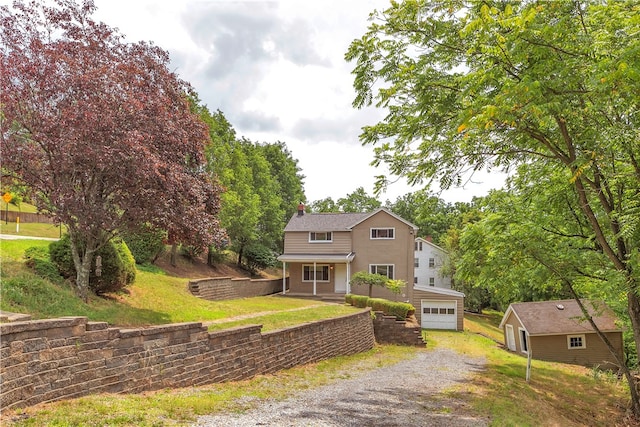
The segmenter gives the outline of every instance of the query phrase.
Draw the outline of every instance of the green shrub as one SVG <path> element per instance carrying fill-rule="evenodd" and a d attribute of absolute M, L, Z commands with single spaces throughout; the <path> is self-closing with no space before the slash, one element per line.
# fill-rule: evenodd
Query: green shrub
<path fill-rule="evenodd" d="M 134 259 L 123 240 L 119 238 L 114 238 L 106 244 L 95 254 L 94 261 L 90 274 L 89 281 L 89 289 L 98 295 L 110 292 L 116 292 L 121 290 L 135 281 L 135 276 L 136 272 Z M 65 235 L 62 239 L 51 243 L 49 250 L 51 261 L 56 265 L 58 270 L 63 277 L 71 279 L 75 279 L 76 273 L 74 264 L 72 258 L 69 236 Z M 102 268 L 100 277 L 96 275 L 95 263 L 97 255 L 101 257 Z"/>
<path fill-rule="evenodd" d="M 393 315 L 399 320 L 403 320 L 415 313 L 415 309 L 412 305 L 408 303 L 398 302 L 390 302 L 388 305 L 387 311 L 384 312 L 388 315 Z"/>
<path fill-rule="evenodd" d="M 256 243 L 250 245 L 245 248 L 243 255 L 245 259 L 246 265 L 250 271 L 254 272 L 259 269 L 263 269 L 275 266 L 277 260 L 272 250 L 262 244 Z"/>
<path fill-rule="evenodd" d="M 373 311 L 386 311 L 386 306 L 389 302 L 388 300 L 380 298 L 369 298 L 367 302 L 367 306 L 372 308 Z"/>
<path fill-rule="evenodd" d="M 150 264 L 156 261 L 159 256 L 164 252 L 165 248 L 166 232 L 162 230 L 155 229 L 149 225 L 145 225 L 138 231 L 134 233 L 123 233 L 121 236 L 129 249 L 137 264 Z"/>
<path fill-rule="evenodd" d="M 26 249 L 25 252 L 26 265 L 36 273 L 40 277 L 48 280 L 56 284 L 60 284 L 63 282 L 63 278 L 60 274 L 55 264 L 50 260 L 48 248 L 46 247 L 39 246 L 37 247 L 31 247 Z"/>
<path fill-rule="evenodd" d="M 394 316 L 399 320 L 403 320 L 414 314 L 415 314 L 415 309 L 412 304 L 407 303 L 390 301 L 382 298 L 370 298 L 366 296 L 359 295 L 347 294 L 345 297 L 345 301 L 355 307 L 363 308 L 371 306 L 372 312 L 377 311 L 383 312 L 385 315 Z"/>
<path fill-rule="evenodd" d="M 180 251 L 181 255 L 187 259 L 192 262 L 198 259 L 202 256 L 204 249 L 201 247 L 189 245 L 180 245 Z"/>
<path fill-rule="evenodd" d="M 352 295 L 352 305 L 359 308 L 363 308 L 367 307 L 367 302 L 369 298 L 368 296 L 358 295 Z"/>

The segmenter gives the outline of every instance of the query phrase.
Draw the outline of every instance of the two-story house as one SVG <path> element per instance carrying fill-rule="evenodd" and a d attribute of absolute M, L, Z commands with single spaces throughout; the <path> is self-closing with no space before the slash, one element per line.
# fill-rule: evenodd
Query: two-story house
<path fill-rule="evenodd" d="M 407 301 L 414 305 L 418 322 L 425 328 L 463 330 L 463 294 L 445 287 L 422 285 L 414 282 L 416 275 L 416 239 L 417 227 L 384 207 L 370 213 L 306 213 L 301 205 L 285 227 L 284 253 L 278 257 L 283 266 L 283 281 L 288 280 L 290 295 L 339 295 L 348 293 L 368 295 L 368 288 L 351 286 L 350 279 L 354 273 L 361 271 L 385 275 L 390 278 L 405 281 L 407 285 L 403 293 L 398 295 L 383 288 L 374 288 L 371 296 L 400 301 Z M 436 266 L 441 266 L 442 257 L 437 258 L 434 251 L 434 277 L 438 277 Z M 427 248 L 426 239 L 420 239 L 423 243 L 423 250 Z M 428 257 L 425 263 L 429 265 Z"/>
<path fill-rule="evenodd" d="M 381 274 L 393 279 L 404 280 L 407 284 L 407 293 L 395 295 L 385 289 L 374 289 L 373 296 L 407 301 L 414 275 L 414 241 L 417 227 L 383 207 L 371 213 L 306 213 L 302 204 L 285 227 L 284 253 L 277 258 L 283 263 L 284 277 L 288 275 L 290 293 L 314 295 L 331 294 L 367 294 L 369 290 L 350 287 L 350 277 L 356 272 L 362 271 Z"/>
<path fill-rule="evenodd" d="M 451 277 L 447 275 L 442 275 L 442 269 L 448 259 L 448 253 L 442 248 L 432 242 L 430 237 L 424 238 L 419 237 L 415 239 L 415 257 L 414 264 L 415 270 L 414 285 L 425 287 L 429 286 L 434 287 L 451 289 Z"/>

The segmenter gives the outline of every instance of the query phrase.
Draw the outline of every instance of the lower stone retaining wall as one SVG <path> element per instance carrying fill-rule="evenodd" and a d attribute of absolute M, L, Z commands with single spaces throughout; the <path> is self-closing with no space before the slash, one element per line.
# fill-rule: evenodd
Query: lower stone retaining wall
<path fill-rule="evenodd" d="M 0 408 L 22 407 L 98 393 L 133 393 L 164 388 L 196 386 L 232 380 L 239 380 L 337 356 L 355 354 L 373 348 L 375 341 L 370 311 L 366 310 L 355 314 L 316 322 L 271 332 L 261 333 L 261 326 L 257 325 L 212 332 L 200 323 L 184 323 L 132 329 L 113 328 L 102 322 L 89 322 L 84 316 L 0 324 Z"/>
<path fill-rule="evenodd" d="M 189 282 L 189 290 L 195 296 L 208 300 L 216 301 L 251 297 L 275 294 L 282 291 L 283 283 L 282 279 L 257 279 L 243 278 L 217 277 L 194 280 Z M 286 286 L 288 289 L 288 280 Z"/>
<path fill-rule="evenodd" d="M 425 342 L 422 336 L 422 328 L 415 322 L 408 322 L 405 320 L 397 320 L 395 316 L 384 315 L 383 312 L 375 311 L 374 330 L 376 342 L 383 344 L 396 344 L 401 345 L 424 346 Z"/>

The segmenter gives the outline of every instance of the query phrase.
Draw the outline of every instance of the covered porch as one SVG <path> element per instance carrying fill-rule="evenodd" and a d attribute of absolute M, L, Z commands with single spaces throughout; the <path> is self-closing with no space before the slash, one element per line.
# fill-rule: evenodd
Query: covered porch
<path fill-rule="evenodd" d="M 352 252 L 347 254 L 283 254 L 277 258 L 282 262 L 283 294 L 285 294 L 287 275 L 289 282 L 290 294 L 311 295 L 315 296 L 322 295 L 342 295 L 350 293 L 351 264 L 356 254 Z"/>

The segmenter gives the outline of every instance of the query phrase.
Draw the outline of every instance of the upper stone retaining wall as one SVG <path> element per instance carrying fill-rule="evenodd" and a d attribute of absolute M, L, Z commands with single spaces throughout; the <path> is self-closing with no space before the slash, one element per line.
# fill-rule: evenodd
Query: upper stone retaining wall
<path fill-rule="evenodd" d="M 281 279 L 257 279 L 243 278 L 217 277 L 194 280 L 189 282 L 189 291 L 195 296 L 208 300 L 216 301 L 251 297 L 275 294 L 282 291 L 283 284 Z M 286 285 L 288 288 L 288 279 Z"/>
<path fill-rule="evenodd" d="M 231 380 L 240 380 L 337 356 L 354 354 L 371 349 L 375 343 L 373 325 L 369 309 L 352 315 L 329 319 L 262 334 L 260 324 L 209 333 L 201 323 L 184 323 L 132 329 L 113 328 L 102 322 L 89 322 L 84 316 L 0 324 L 0 385 L 0 408 L 22 407 L 98 393 L 134 393 L 165 388 L 195 386 Z"/>

